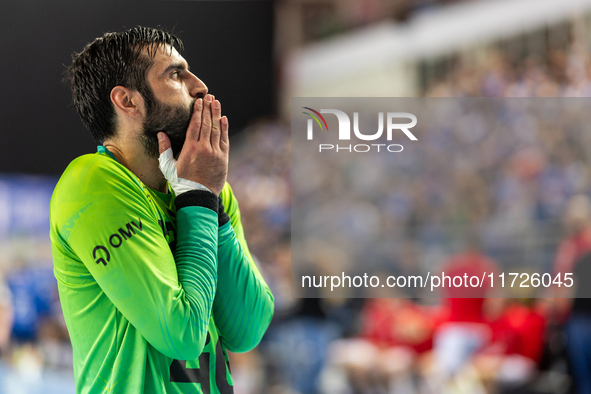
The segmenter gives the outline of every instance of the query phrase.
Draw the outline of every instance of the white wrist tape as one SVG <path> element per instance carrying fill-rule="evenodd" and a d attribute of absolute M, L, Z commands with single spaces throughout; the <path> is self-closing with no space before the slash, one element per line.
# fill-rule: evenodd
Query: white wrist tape
<path fill-rule="evenodd" d="M 205 186 L 199 183 L 178 177 L 177 170 L 177 161 L 173 158 L 172 147 L 159 155 L 159 167 L 164 176 L 167 180 L 177 196 L 182 193 L 192 190 L 205 190 L 211 192 L 211 190 Z"/>

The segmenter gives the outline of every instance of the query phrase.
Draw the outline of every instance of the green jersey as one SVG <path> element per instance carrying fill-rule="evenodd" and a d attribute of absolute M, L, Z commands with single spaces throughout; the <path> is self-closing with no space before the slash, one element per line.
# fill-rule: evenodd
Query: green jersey
<path fill-rule="evenodd" d="M 230 221 L 219 227 L 217 211 L 197 204 L 175 209 L 173 193 L 165 194 L 149 189 L 130 171 L 119 162 L 101 145 L 96 153 L 79 157 L 68 166 L 55 188 L 50 205 L 52 251 L 61 304 L 73 347 L 74 370 L 77 393 L 231 393 L 233 384 L 226 351 L 245 352 L 256 346 L 269 325 L 273 312 L 273 297 L 249 253 L 244 237 L 238 205 L 229 185 L 225 185 L 221 197 Z"/>

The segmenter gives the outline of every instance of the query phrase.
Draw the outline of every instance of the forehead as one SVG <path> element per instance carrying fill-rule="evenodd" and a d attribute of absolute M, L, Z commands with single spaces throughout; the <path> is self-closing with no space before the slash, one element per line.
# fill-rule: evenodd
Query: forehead
<path fill-rule="evenodd" d="M 175 48 L 167 44 L 157 47 L 159 48 L 155 51 L 155 55 L 153 59 L 153 64 L 148 73 L 160 73 L 164 71 L 168 67 L 172 64 L 181 65 L 187 67 L 188 65 L 186 61 L 179 53 Z M 147 50 L 145 48 L 143 51 L 146 56 L 148 56 Z"/>

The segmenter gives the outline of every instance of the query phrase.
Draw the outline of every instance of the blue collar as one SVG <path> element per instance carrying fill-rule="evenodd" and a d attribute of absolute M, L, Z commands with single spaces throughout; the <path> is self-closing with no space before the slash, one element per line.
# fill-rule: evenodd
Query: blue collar
<path fill-rule="evenodd" d="M 106 153 L 112 158 L 116 161 L 118 162 L 118 161 L 115 157 L 112 152 L 111 152 L 105 147 L 101 145 L 100 145 L 98 146 L 97 147 L 97 153 Z"/>

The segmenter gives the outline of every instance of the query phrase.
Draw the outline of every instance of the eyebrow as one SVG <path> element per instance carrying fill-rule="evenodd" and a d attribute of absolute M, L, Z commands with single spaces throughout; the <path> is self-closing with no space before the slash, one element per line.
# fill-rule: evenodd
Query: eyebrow
<path fill-rule="evenodd" d="M 182 71 L 186 70 L 188 71 L 190 69 L 188 64 L 178 62 L 180 63 L 174 63 L 170 65 L 163 71 L 162 75 L 164 75 L 168 73 L 173 70 L 177 70 Z"/>

